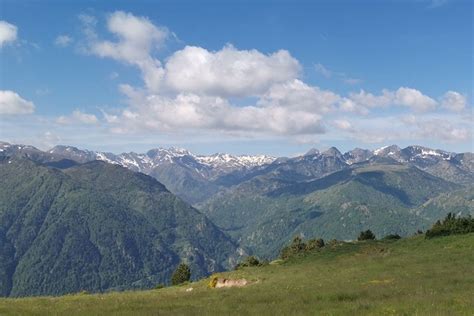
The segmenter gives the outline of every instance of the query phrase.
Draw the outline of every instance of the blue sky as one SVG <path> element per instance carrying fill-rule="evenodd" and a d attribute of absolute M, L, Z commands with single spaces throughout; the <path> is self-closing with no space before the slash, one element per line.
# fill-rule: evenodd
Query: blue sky
<path fill-rule="evenodd" d="M 467 0 L 405 1 L 216 1 L 0 1 L 0 108 L 0 140 L 32 144 L 44 149 L 60 143 L 116 152 L 140 151 L 159 146 L 181 146 L 199 153 L 223 152 L 292 155 L 304 152 L 311 147 L 325 148 L 334 145 L 345 151 L 355 147 L 374 148 L 393 143 L 404 145 L 417 144 L 457 151 L 472 151 L 473 35 L 473 3 Z"/>

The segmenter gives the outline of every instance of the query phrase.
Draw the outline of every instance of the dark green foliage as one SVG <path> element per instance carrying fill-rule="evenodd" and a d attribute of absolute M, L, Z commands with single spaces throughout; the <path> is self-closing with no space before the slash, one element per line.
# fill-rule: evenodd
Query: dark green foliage
<path fill-rule="evenodd" d="M 280 258 L 285 259 L 286 259 L 296 254 L 302 253 L 304 252 L 306 248 L 306 244 L 305 244 L 300 236 L 295 236 L 292 241 L 292 243 L 288 246 L 283 248 L 280 253 Z"/>
<path fill-rule="evenodd" d="M 397 234 L 390 234 L 388 235 L 384 237 L 383 236 L 383 240 L 396 240 L 401 239 L 401 236 Z"/>
<path fill-rule="evenodd" d="M 361 231 L 357 239 L 358 241 L 371 240 L 375 240 L 376 238 L 374 234 L 373 234 L 371 230 Z"/>
<path fill-rule="evenodd" d="M 253 256 L 248 256 L 241 262 L 236 266 L 236 270 L 243 267 L 249 267 L 258 266 L 262 265 L 262 263 L 257 257 Z"/>
<path fill-rule="evenodd" d="M 324 240 L 320 238 L 321 239 L 312 239 L 308 241 L 306 246 L 306 250 L 312 250 L 322 248 L 325 246 Z"/>
<path fill-rule="evenodd" d="M 161 283 L 160 283 L 156 285 L 155 288 L 156 289 L 160 289 L 165 288 L 165 285 Z"/>
<path fill-rule="evenodd" d="M 190 280 L 191 276 L 191 272 L 190 268 L 187 264 L 183 263 L 181 263 L 176 269 L 173 274 L 171 278 L 171 284 L 174 285 L 179 285 L 184 283 Z"/>
<path fill-rule="evenodd" d="M 456 234 L 464 234 L 474 232 L 474 220 L 471 216 L 461 217 L 457 218 L 455 214 L 449 213 L 443 221 L 438 221 L 433 225 L 431 229 L 427 230 L 426 234 L 426 238 L 431 238 L 439 236 L 444 236 Z"/>
<path fill-rule="evenodd" d="M 416 168 L 387 159 L 387 162 L 371 162 L 354 164 L 349 168 L 331 173 L 334 169 L 328 168 L 326 174 L 312 173 L 314 180 L 309 180 L 303 176 L 308 170 L 300 167 L 299 163 L 273 165 L 260 173 L 215 195 L 200 206 L 200 209 L 244 247 L 261 256 L 270 258 L 278 255 L 280 250 L 296 232 L 303 234 L 309 238 L 319 237 L 329 240 L 333 239 L 346 240 L 354 239 L 360 231 L 370 228 L 376 236 L 384 236 L 391 233 L 396 233 L 402 236 L 412 235 L 418 228 L 424 229 L 432 225 L 436 219 L 447 214 L 449 208 L 437 207 L 436 217 L 432 217 L 429 209 L 423 210 L 421 206 L 443 193 L 444 198 L 436 202 L 436 205 L 448 205 L 452 198 L 456 199 L 456 210 L 463 207 L 466 212 L 474 214 L 471 193 L 447 194 L 461 190 L 460 186 L 436 177 Z M 303 179 L 295 174 L 301 170 Z M 277 172 L 270 172 L 271 168 L 276 168 Z"/>
<path fill-rule="evenodd" d="M 90 292 L 143 288 L 152 288 L 159 283 L 167 283 L 180 258 L 186 259 L 193 271 L 193 277 L 198 278 L 233 266 L 235 261 L 231 261 L 237 246 L 202 214 L 173 195 L 161 184 L 153 178 L 102 162 L 93 162 L 60 170 L 39 165 L 26 158 L 0 160 L 0 296 L 56 295 L 86 290 Z"/>

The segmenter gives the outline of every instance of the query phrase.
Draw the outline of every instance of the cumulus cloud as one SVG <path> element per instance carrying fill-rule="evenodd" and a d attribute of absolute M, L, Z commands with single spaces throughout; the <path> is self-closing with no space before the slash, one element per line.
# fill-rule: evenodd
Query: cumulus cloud
<path fill-rule="evenodd" d="M 391 105 L 404 106 L 418 112 L 424 112 L 434 110 L 438 104 L 435 100 L 416 89 L 404 87 L 401 87 L 395 91 L 384 89 L 380 95 L 376 95 L 362 90 L 358 93 L 350 93 L 348 100 L 345 100 L 345 103 L 341 104 L 341 109 L 347 111 L 351 112 L 368 113 L 370 109 L 387 107 Z"/>
<path fill-rule="evenodd" d="M 448 91 L 443 95 L 441 99 L 441 103 L 442 107 L 455 112 L 460 112 L 464 110 L 467 104 L 467 97 L 455 91 Z"/>
<path fill-rule="evenodd" d="M 70 45 L 73 41 L 73 38 L 67 35 L 60 35 L 56 37 L 55 42 L 54 40 L 55 45 L 62 47 L 66 47 Z"/>
<path fill-rule="evenodd" d="M 383 117 L 384 111 L 393 107 L 405 108 L 406 112 L 427 115 L 433 112 L 438 106 L 438 102 L 414 88 L 402 87 L 395 90 L 384 89 L 378 95 L 362 90 L 344 96 L 306 83 L 302 79 L 302 66 L 286 49 L 264 54 L 257 50 L 241 50 L 229 44 L 214 52 L 198 46 L 185 46 L 162 61 L 155 57 L 155 52 L 164 46 L 171 33 L 165 28 L 157 26 L 146 18 L 119 11 L 109 15 L 107 19 L 107 29 L 116 39 L 104 40 L 96 33 L 97 21 L 92 16 L 81 16 L 86 42 L 85 48 L 88 53 L 104 58 L 110 58 L 136 67 L 140 70 L 144 87 L 134 87 L 127 84 L 119 84 L 119 89 L 127 98 L 125 108 L 103 111 L 104 120 L 114 133 L 191 133 L 195 135 L 209 132 L 224 135 L 254 136 L 258 135 L 290 137 L 294 139 L 315 139 L 316 135 L 326 133 L 326 126 L 331 126 L 335 132 L 366 142 L 378 142 L 395 139 L 423 137 L 429 130 L 427 121 L 414 121 L 410 125 L 398 117 Z M 95 116 L 77 111 L 70 116 L 57 119 L 61 123 L 81 122 L 85 124 L 94 124 L 98 122 Z M 318 63 L 315 69 L 324 76 L 338 79 L 350 84 L 360 83 L 359 79 L 351 78 L 340 72 L 335 72 Z M 464 125 L 455 129 L 454 125 L 443 133 L 432 134 L 440 138 L 465 140 Z M 446 108 L 461 108 L 461 99 L 453 92 L 447 92 L 439 103 Z M 339 117 L 345 112 L 352 112 L 351 120 Z M 371 116 L 365 116 L 375 110 L 379 110 Z"/>
<path fill-rule="evenodd" d="M 266 106 L 275 106 L 284 107 L 290 109 L 300 109 L 308 112 L 321 113 L 325 113 L 331 111 L 337 102 L 341 99 L 340 96 L 328 90 L 323 90 L 318 87 L 310 86 L 299 80 L 297 79 L 288 82 L 272 85 L 259 101 L 259 105 Z"/>
<path fill-rule="evenodd" d="M 176 91 L 180 91 L 225 96 L 247 96 L 258 95 L 264 92 L 273 84 L 287 81 L 297 77 L 301 68 L 299 62 L 290 55 L 288 51 L 282 50 L 267 55 L 255 50 L 238 50 L 230 44 L 218 51 L 212 52 L 200 47 L 187 46 L 182 50 L 175 52 L 168 60 L 165 66 L 165 79 L 168 86 Z"/>
<path fill-rule="evenodd" d="M 120 132 L 145 129 L 163 131 L 179 129 L 179 130 L 202 129 L 247 133 L 252 132 L 276 134 L 292 134 L 321 133 L 323 129 L 321 117 L 319 114 L 284 107 L 276 105 L 260 106 L 247 106 L 239 107 L 231 105 L 226 99 L 214 96 L 205 96 L 193 94 L 180 94 L 173 98 L 156 95 L 148 96 L 144 100 L 125 110 L 119 115 L 106 114 L 106 119 L 115 126 L 115 131 Z"/>
<path fill-rule="evenodd" d="M 163 73 L 161 62 L 151 55 L 153 51 L 161 48 L 170 34 L 167 28 L 156 26 L 144 17 L 137 17 L 132 14 L 121 11 L 116 11 L 108 16 L 107 21 L 107 30 L 116 37 L 116 41 L 100 40 L 95 30 L 97 23 L 96 19 L 92 16 L 81 14 L 79 18 L 83 26 L 83 31 L 86 37 L 86 42 L 82 50 L 88 53 L 96 55 L 105 58 L 111 58 L 129 64 L 137 66 L 141 70 L 146 86 L 151 90 L 160 90 Z"/>
<path fill-rule="evenodd" d="M 14 25 L 2 20 L 0 20 L 0 48 L 9 43 L 14 42 L 17 38 L 17 27 Z"/>
<path fill-rule="evenodd" d="M 8 90 L 0 90 L 0 115 L 30 114 L 33 113 L 35 109 L 33 102 L 26 100 L 19 96 L 16 92 Z"/>
<path fill-rule="evenodd" d="M 97 124 L 99 121 L 95 115 L 91 114 L 84 113 L 78 110 L 76 110 L 69 116 L 61 116 L 56 119 L 56 122 L 60 124 L 66 125 L 73 124 L 83 124 L 90 125 Z"/>
<path fill-rule="evenodd" d="M 141 17 L 137 17 L 129 13 L 118 11 L 110 15 L 107 20 L 107 27 L 109 31 L 117 37 L 117 41 L 91 41 L 90 46 L 91 52 L 102 57 L 109 57 L 121 61 L 141 66 L 145 62 L 149 62 L 151 51 L 160 47 L 169 34 L 167 28 L 158 27 L 151 23 L 147 18 Z M 94 22 L 90 18 L 85 20 L 88 27 Z"/>
<path fill-rule="evenodd" d="M 423 94 L 418 90 L 410 88 L 404 87 L 400 87 L 395 93 L 394 103 L 398 105 L 407 106 L 417 111 L 426 111 L 435 109 L 437 102 L 433 99 Z"/>

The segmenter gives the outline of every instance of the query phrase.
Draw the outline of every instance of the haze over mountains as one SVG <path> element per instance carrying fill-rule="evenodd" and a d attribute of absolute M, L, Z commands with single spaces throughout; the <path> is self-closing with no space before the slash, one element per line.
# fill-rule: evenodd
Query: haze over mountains
<path fill-rule="evenodd" d="M 418 146 L 410 146 L 402 149 L 393 145 L 374 150 L 356 149 L 343 153 L 334 147 L 322 152 L 314 148 L 299 157 L 238 156 L 218 154 L 208 156 L 196 155 L 184 149 L 153 149 L 144 154 L 131 153 L 115 154 L 82 150 L 67 146 L 57 146 L 47 151 L 24 145 L 15 145 L 2 142 L 0 148 L 2 185 L 0 189 L 0 222 L 2 295 L 60 294 L 86 289 L 93 291 L 130 288 L 145 288 L 167 280 L 173 268 L 182 260 L 191 263 L 194 277 L 231 267 L 243 254 L 253 254 L 272 259 L 293 236 L 354 239 L 361 230 L 370 229 L 379 237 L 389 234 L 409 235 L 428 226 L 451 211 L 461 215 L 474 214 L 474 155 L 470 153 L 455 153 Z"/>

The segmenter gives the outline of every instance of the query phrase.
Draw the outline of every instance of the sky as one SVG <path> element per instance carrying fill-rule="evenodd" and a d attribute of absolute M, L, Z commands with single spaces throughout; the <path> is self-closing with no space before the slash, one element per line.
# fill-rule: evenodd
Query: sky
<path fill-rule="evenodd" d="M 277 156 L 294 156 L 314 147 L 321 149 L 336 145 L 342 152 L 357 147 L 373 149 L 386 145 L 397 144 L 402 147 L 415 144 L 458 152 L 473 151 L 473 2 L 468 0 L 318 1 L 47 1 L 0 0 L 0 140 L 15 143 L 30 144 L 44 150 L 58 144 L 111 152 L 143 152 L 156 147 L 183 147 L 197 153 L 267 154 Z"/>

